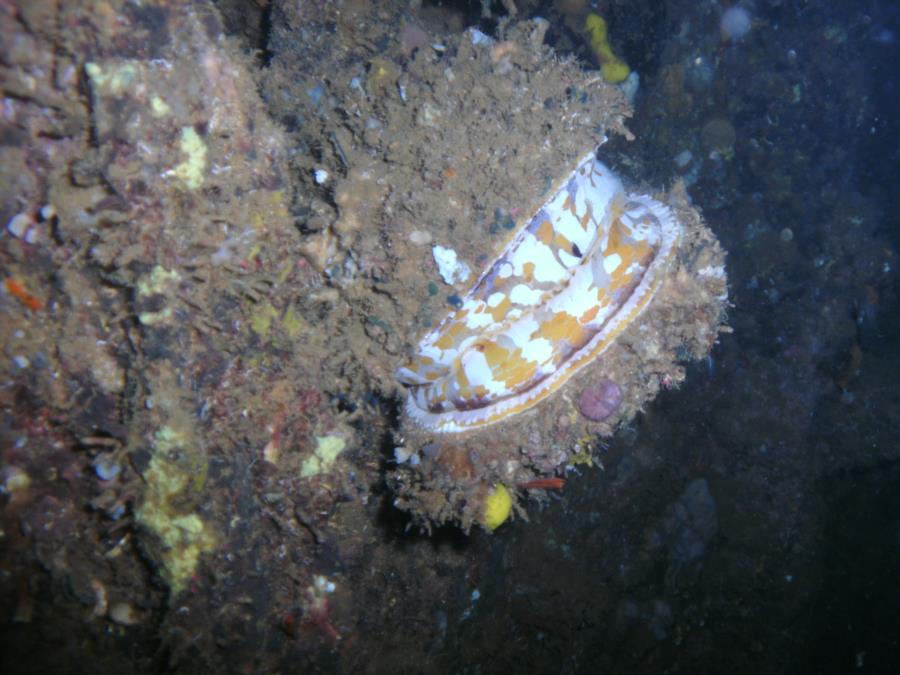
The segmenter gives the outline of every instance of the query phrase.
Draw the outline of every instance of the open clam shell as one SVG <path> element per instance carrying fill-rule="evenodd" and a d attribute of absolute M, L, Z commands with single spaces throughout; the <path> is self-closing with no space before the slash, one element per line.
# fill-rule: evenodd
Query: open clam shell
<path fill-rule="evenodd" d="M 684 229 L 666 206 L 648 196 L 627 194 L 619 178 L 591 152 L 582 157 L 482 274 L 459 306 L 421 340 L 410 362 L 397 370 L 397 377 L 409 390 L 405 411 L 420 427 L 437 432 L 462 432 L 498 422 L 530 408 L 557 391 L 572 376 L 603 353 L 652 300 Z"/>

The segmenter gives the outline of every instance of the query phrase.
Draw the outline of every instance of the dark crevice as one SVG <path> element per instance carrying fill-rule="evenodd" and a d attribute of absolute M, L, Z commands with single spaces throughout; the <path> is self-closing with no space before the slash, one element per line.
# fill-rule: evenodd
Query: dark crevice
<path fill-rule="evenodd" d="M 264 67 L 268 66 L 272 57 L 272 52 L 270 48 L 270 41 L 272 25 L 272 2 L 259 3 L 254 0 L 217 0 L 215 3 L 221 15 L 226 34 L 236 37 L 242 42 L 245 50 L 254 54 L 259 66 Z"/>

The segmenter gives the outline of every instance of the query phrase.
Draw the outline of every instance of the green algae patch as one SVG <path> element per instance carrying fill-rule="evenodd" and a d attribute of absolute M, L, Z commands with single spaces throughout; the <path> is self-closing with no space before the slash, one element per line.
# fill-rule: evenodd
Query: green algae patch
<path fill-rule="evenodd" d="M 311 455 L 304 460 L 301 466 L 301 478 L 305 478 L 328 472 L 331 468 L 339 455 L 346 448 L 346 440 L 338 436 L 326 436 L 324 437 L 316 436 L 316 447 Z"/>
<path fill-rule="evenodd" d="M 138 75 L 138 71 L 135 63 L 128 61 L 115 64 L 108 64 L 105 71 L 101 65 L 91 61 L 85 65 L 85 71 L 93 83 L 99 88 L 108 90 L 111 95 L 120 96 L 133 85 Z"/>
<path fill-rule="evenodd" d="M 155 295 L 169 295 L 171 290 L 180 278 L 179 272 L 173 270 L 169 270 L 157 264 L 149 274 L 142 277 L 137 284 L 137 292 L 139 299 Z M 173 312 L 171 307 L 165 307 L 159 310 L 141 312 L 138 316 L 139 321 L 144 325 L 148 326 L 167 322 L 172 318 Z"/>
<path fill-rule="evenodd" d="M 174 168 L 174 175 L 183 181 L 189 189 L 197 189 L 202 185 L 207 162 L 207 146 L 192 126 L 182 127 L 180 142 L 180 149 L 188 158 Z"/>
<path fill-rule="evenodd" d="M 295 339 L 301 335 L 306 324 L 305 323 L 302 317 L 297 311 L 293 304 L 289 306 L 289 307 L 282 321 L 287 336 L 291 339 Z"/>
<path fill-rule="evenodd" d="M 257 309 L 251 316 L 249 320 L 250 326 L 253 331 L 262 338 L 266 338 L 270 332 L 273 320 L 277 318 L 279 312 L 269 303 L 267 302 L 260 305 Z"/>
<path fill-rule="evenodd" d="M 146 486 L 140 507 L 136 511 L 136 521 L 155 535 L 156 541 L 150 544 L 149 551 L 159 566 L 160 575 L 175 594 L 181 592 L 194 573 L 201 554 L 215 550 L 216 537 L 211 527 L 194 509 L 194 502 L 205 484 L 207 466 L 204 453 L 198 448 L 191 432 L 172 424 L 160 428 L 154 435 L 153 454 L 143 476 Z"/>
<path fill-rule="evenodd" d="M 168 307 L 158 312 L 143 312 L 138 315 L 138 318 L 141 324 L 148 326 L 167 323 L 172 317 L 172 309 Z"/>
<path fill-rule="evenodd" d="M 145 276 L 140 279 L 137 285 L 138 294 L 141 296 L 146 296 L 163 293 L 166 291 L 170 283 L 177 281 L 180 277 L 177 271 L 173 270 L 170 271 L 157 264 L 152 270 L 149 276 Z"/>
<path fill-rule="evenodd" d="M 171 113 L 171 107 L 159 96 L 154 96 L 151 98 L 150 105 L 151 111 L 155 118 L 163 117 Z"/>

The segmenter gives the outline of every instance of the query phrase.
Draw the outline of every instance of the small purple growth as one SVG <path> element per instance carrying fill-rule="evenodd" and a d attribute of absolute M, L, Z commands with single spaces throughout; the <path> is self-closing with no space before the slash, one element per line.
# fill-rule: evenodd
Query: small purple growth
<path fill-rule="evenodd" d="M 605 420 L 618 410 L 623 400 L 623 393 L 621 387 L 610 379 L 604 379 L 589 386 L 583 390 L 578 400 L 578 408 L 582 415 L 592 421 L 599 422 Z"/>
<path fill-rule="evenodd" d="M 543 222 L 551 220 L 545 208 L 541 208 L 532 218 L 529 222 L 526 229 L 533 234 L 535 234 Z"/>

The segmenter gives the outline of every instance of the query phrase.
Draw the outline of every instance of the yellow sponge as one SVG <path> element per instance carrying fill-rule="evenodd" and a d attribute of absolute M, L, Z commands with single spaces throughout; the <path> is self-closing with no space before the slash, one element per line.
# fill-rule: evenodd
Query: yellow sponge
<path fill-rule="evenodd" d="M 589 13 L 585 20 L 585 28 L 591 48 L 597 57 L 601 65 L 601 74 L 606 81 L 612 84 L 619 84 L 629 77 L 630 71 L 628 65 L 614 54 L 608 40 L 608 28 L 605 20 L 597 14 Z"/>
<path fill-rule="evenodd" d="M 493 531 L 508 519 L 511 512 L 512 504 L 512 499 L 510 493 L 503 484 L 498 484 L 495 488 L 489 492 L 484 502 L 483 515 L 482 522 L 484 526 Z"/>

